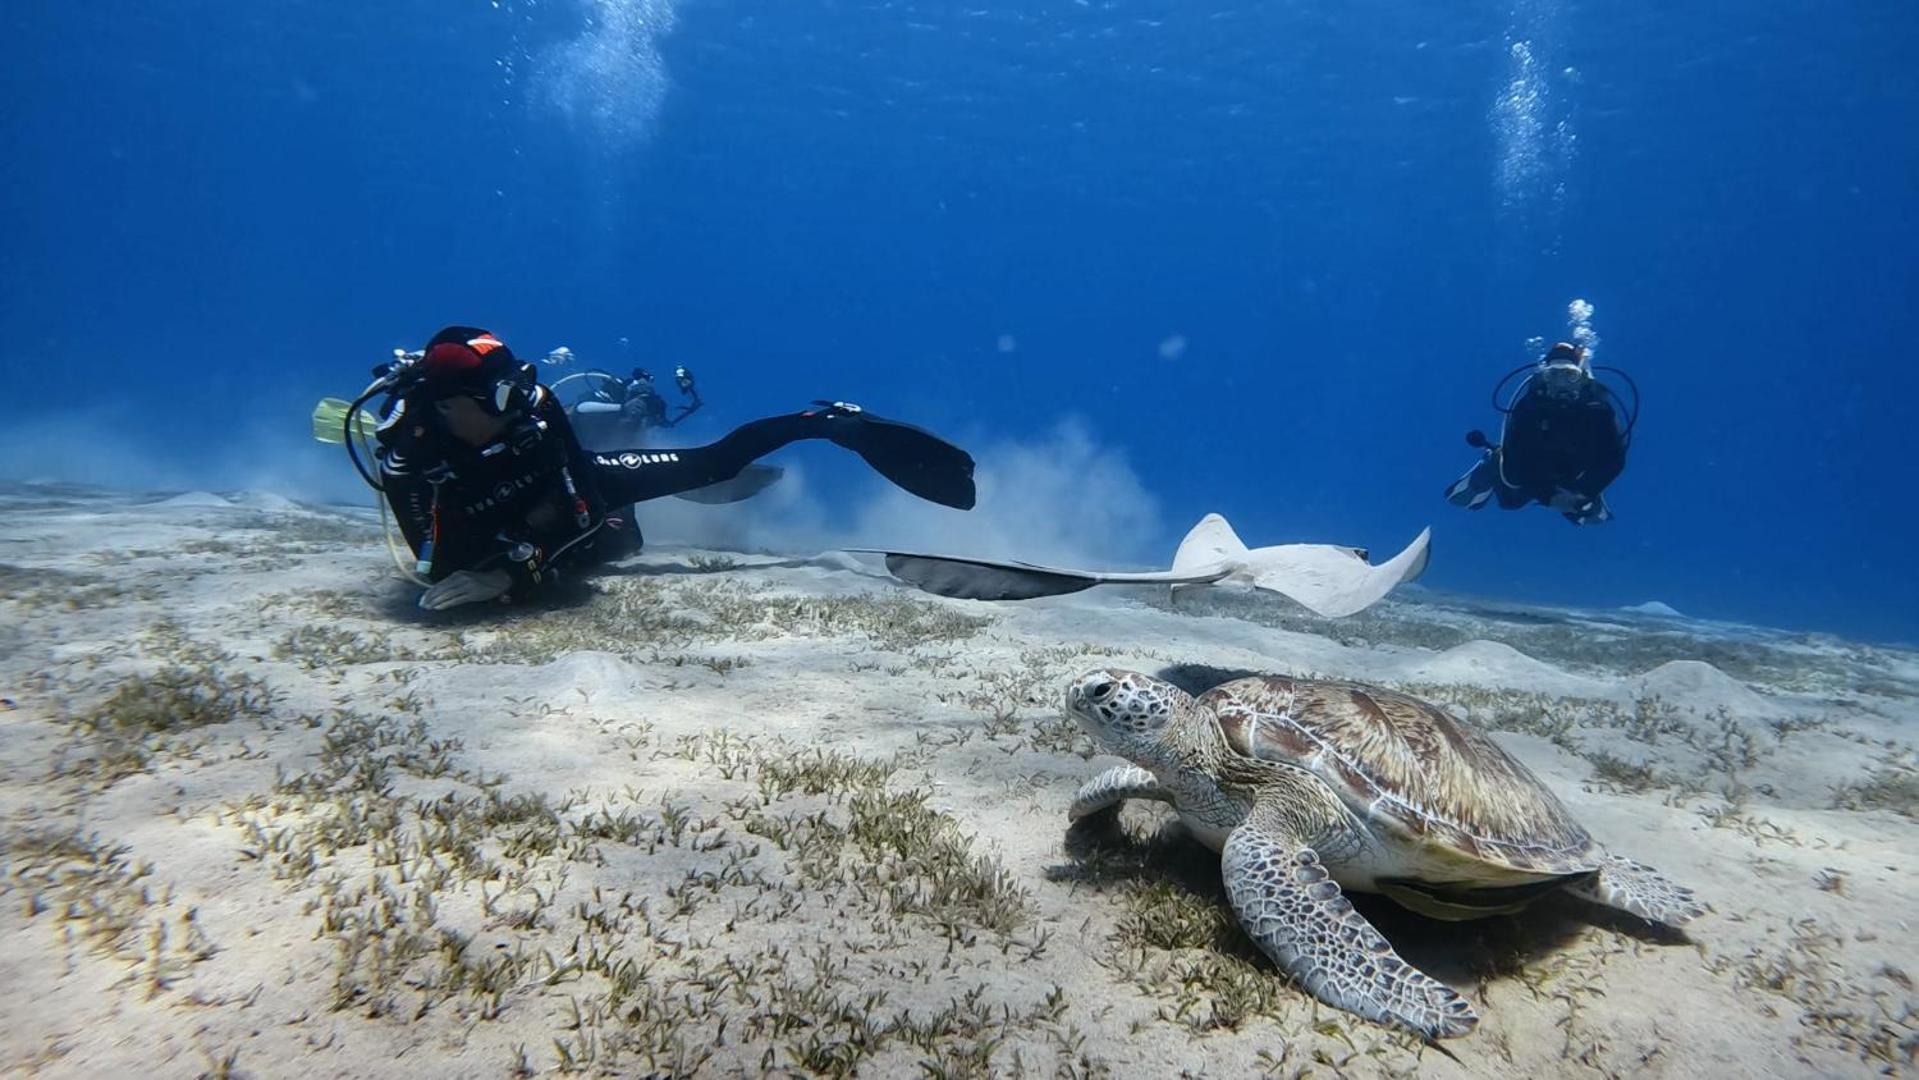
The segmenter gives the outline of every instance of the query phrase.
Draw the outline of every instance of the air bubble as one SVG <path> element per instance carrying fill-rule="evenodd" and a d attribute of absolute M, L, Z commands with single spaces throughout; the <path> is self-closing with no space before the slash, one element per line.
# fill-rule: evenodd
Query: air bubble
<path fill-rule="evenodd" d="M 651 136 L 669 84 L 658 41 L 675 26 L 674 0 L 581 0 L 587 11 L 586 27 L 576 38 L 550 51 L 541 65 L 541 96 L 574 126 L 619 145 L 636 145 Z"/>

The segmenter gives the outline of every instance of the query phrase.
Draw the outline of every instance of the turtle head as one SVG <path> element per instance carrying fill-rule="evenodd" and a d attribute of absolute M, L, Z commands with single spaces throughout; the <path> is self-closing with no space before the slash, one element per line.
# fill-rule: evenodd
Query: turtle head
<path fill-rule="evenodd" d="M 1137 672 L 1118 669 L 1096 669 L 1073 680 L 1065 695 L 1065 708 L 1103 749 L 1143 764 L 1161 758 L 1161 737 L 1168 726 L 1193 700 L 1172 684 Z"/>

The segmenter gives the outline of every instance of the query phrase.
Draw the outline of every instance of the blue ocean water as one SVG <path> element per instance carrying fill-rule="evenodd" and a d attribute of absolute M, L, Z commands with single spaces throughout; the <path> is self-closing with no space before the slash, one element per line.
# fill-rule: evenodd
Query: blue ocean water
<path fill-rule="evenodd" d="M 1612 606 L 1657 598 L 1693 614 L 1919 641 L 1919 574 L 1912 565 L 1919 387 L 1909 335 L 1919 289 L 1919 19 L 1908 0 L 1581 4 L 1030 2 L 1020 4 L 721 0 L 402 0 L 379 4 L 100 1 L 10 6 L 0 86 L 0 355 L 13 401 L 5 473 L 215 485 L 273 470 L 316 497 L 351 497 L 353 477 L 333 451 L 302 441 L 314 398 L 357 390 L 370 364 L 454 321 L 490 326 L 528 356 L 562 343 L 607 366 L 691 364 L 726 422 L 843 396 L 980 446 L 1047 447 L 1069 421 L 1151 495 L 1150 527 L 1086 541 L 1099 556 L 1159 562 L 1201 513 L 1223 511 L 1253 544 L 1305 539 L 1396 549 L 1427 523 L 1436 527 L 1430 586 L 1522 599 Z M 1443 504 L 1440 489 L 1473 461 L 1462 432 L 1496 424 L 1488 393 L 1536 337 L 1563 338 L 1573 298 L 1594 304 L 1599 361 L 1630 370 L 1646 399 L 1628 470 L 1608 493 L 1618 520 L 1582 530 L 1541 509 L 1470 514 Z M 1102 528 L 1089 505 L 1133 489 L 1060 486 L 1034 512 Z M 853 465 L 807 451 L 826 475 Z"/>

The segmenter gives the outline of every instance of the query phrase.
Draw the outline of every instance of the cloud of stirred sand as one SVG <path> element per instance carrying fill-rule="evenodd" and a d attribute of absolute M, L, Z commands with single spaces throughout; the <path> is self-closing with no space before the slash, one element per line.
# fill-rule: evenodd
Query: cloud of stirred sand
<path fill-rule="evenodd" d="M 787 470 L 778 483 L 748 502 L 714 507 L 668 497 L 643 504 L 639 514 L 649 542 L 804 555 L 841 547 L 882 547 L 1080 566 L 1107 566 L 1161 561 L 1158 506 L 1119 449 L 1099 443 L 1083 423 L 1068 420 L 1030 438 L 962 439 L 977 459 L 977 508 L 965 513 L 927 503 L 890 486 L 850 460 L 843 467 L 807 470 L 792 450 L 768 458 Z M 371 498 L 337 446 L 321 446 L 287 425 L 256 422 L 239 430 L 157 429 L 152 415 L 109 407 L 17 421 L 0 434 L 0 479 L 80 482 L 128 491 L 268 491 L 305 502 L 371 504 Z"/>
<path fill-rule="evenodd" d="M 941 508 L 889 487 L 859 513 L 853 533 L 872 545 L 1080 566 L 1141 558 L 1158 535 L 1158 507 L 1120 450 L 1097 443 L 1083 423 L 1067 421 L 1035 439 L 990 443 L 977 453 L 978 507 L 966 513 Z"/>
<path fill-rule="evenodd" d="M 978 505 L 969 513 L 936 506 L 876 480 L 863 487 L 873 492 L 846 513 L 843 492 L 829 492 L 803 469 L 789 465 L 782 480 L 747 504 L 709 509 L 671 498 L 644 504 L 640 515 L 650 541 L 799 554 L 841 547 L 879 547 L 935 553 L 1013 558 L 1072 566 L 1106 566 L 1154 559 L 1153 544 L 1160 539 L 1158 504 L 1118 449 L 1098 443 L 1083 423 L 1068 420 L 1031 439 L 963 440 L 977 460 Z"/>
<path fill-rule="evenodd" d="M 310 502 L 365 502 L 366 492 L 337 448 L 324 447 L 303 436 L 300 426 L 258 417 L 236 424 L 233 417 L 208 420 L 204 417 L 139 411 L 118 404 L 13 420 L 0 433 L 0 478 L 18 481 L 43 480 L 92 484 L 124 491 L 260 490 Z"/>

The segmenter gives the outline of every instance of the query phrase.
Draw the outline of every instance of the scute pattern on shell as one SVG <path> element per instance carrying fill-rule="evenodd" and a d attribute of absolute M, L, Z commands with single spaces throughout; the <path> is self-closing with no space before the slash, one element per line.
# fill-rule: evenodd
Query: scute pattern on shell
<path fill-rule="evenodd" d="M 1259 676 L 1229 682 L 1202 695 L 1198 702 L 1214 713 L 1229 747 L 1244 757 L 1303 765 L 1334 786 L 1348 800 L 1424 839 L 1472 857 L 1524 869 L 1571 872 L 1592 866 L 1592 841 L 1557 799 L 1526 769 L 1483 733 L 1417 698 L 1357 684 Z"/>

